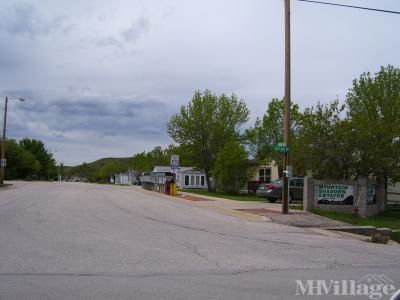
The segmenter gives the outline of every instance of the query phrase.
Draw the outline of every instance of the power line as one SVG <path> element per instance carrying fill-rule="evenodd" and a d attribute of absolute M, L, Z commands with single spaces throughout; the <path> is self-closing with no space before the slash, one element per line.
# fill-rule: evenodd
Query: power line
<path fill-rule="evenodd" d="M 365 10 L 381 12 L 386 13 L 396 14 L 400 14 L 400 11 L 395 11 L 379 9 L 364 7 L 348 5 L 334 3 L 318 1 L 310 0 L 297 0 L 297 1 L 313 3 L 328 5 L 335 6 L 350 8 L 360 9 Z"/>

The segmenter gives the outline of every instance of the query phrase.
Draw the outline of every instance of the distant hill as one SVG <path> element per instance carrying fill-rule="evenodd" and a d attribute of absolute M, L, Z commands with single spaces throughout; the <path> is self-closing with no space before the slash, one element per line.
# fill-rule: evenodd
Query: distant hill
<path fill-rule="evenodd" d="M 117 163 L 123 165 L 128 169 L 130 160 L 131 160 L 131 157 L 125 157 L 121 158 L 104 158 L 88 163 L 84 163 L 80 165 L 71 167 L 72 166 L 64 166 L 64 171 L 66 176 L 73 176 L 86 177 L 94 172 L 99 169 L 107 163 L 112 162 Z"/>

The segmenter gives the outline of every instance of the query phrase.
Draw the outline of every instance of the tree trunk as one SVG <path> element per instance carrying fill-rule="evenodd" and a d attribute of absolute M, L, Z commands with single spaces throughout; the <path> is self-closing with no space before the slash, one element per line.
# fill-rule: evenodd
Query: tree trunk
<path fill-rule="evenodd" d="M 385 183 L 385 198 L 384 203 L 385 209 L 387 209 L 388 201 L 387 197 L 388 193 L 388 176 L 386 176 L 384 177 Z"/>
<path fill-rule="evenodd" d="M 204 170 L 205 172 L 206 181 L 208 189 L 208 192 L 213 192 L 213 190 L 211 186 L 210 179 L 210 174 L 209 170 Z"/>
<path fill-rule="evenodd" d="M 378 208 L 379 213 L 380 212 L 384 212 L 386 209 L 386 195 L 387 197 L 386 182 L 385 177 L 381 176 L 377 176 L 376 181 L 377 183 L 376 196 Z"/>

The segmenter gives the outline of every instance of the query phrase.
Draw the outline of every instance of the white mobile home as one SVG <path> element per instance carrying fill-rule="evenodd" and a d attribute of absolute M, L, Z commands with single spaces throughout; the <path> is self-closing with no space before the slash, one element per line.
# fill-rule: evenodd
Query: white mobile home
<path fill-rule="evenodd" d="M 137 179 L 136 172 L 131 170 L 123 173 L 115 174 L 115 184 L 127 185 L 131 185 L 136 184 L 138 183 Z"/>
<path fill-rule="evenodd" d="M 177 187 L 180 188 L 193 188 L 206 189 L 208 188 L 204 172 L 197 170 L 192 167 L 181 167 L 174 171 L 168 166 L 156 166 L 153 171 L 153 173 L 166 172 L 171 172 L 175 174 Z"/>

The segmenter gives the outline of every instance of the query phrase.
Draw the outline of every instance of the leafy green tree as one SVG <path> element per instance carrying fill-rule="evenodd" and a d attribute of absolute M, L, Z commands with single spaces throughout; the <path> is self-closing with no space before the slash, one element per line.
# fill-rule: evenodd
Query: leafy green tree
<path fill-rule="evenodd" d="M 7 166 L 5 170 L 5 174 L 7 179 L 19 179 L 31 177 L 38 174 L 41 168 L 40 163 L 36 159 L 34 155 L 30 152 L 21 147 L 14 139 L 7 139 L 6 142 L 6 152 Z"/>
<path fill-rule="evenodd" d="M 379 181 L 383 181 L 385 177 L 390 177 L 393 182 L 400 182 L 400 70 L 391 66 L 381 68 L 379 72 L 374 75 L 365 73 L 355 80 L 347 95 L 345 105 L 340 105 L 338 99 L 328 104 L 318 104 L 314 107 L 306 108 L 303 114 L 298 112 L 298 107 L 293 104 L 291 114 L 291 161 L 297 174 L 305 175 L 308 171 L 318 178 L 351 178 L 359 176 L 376 176 Z M 256 158 L 261 159 L 274 156 L 271 146 L 283 140 L 283 117 L 284 105 L 282 100 L 273 99 L 269 105 L 267 111 L 262 120 L 257 120 L 254 128 L 249 129 L 245 134 L 252 153 Z"/>
<path fill-rule="evenodd" d="M 147 157 L 146 152 L 141 152 L 143 153 L 138 153 L 133 156 L 130 163 L 132 167 L 136 170 L 140 172 L 146 172 L 150 171 L 150 163 Z"/>
<path fill-rule="evenodd" d="M 34 175 L 36 175 L 40 173 L 41 167 L 40 163 L 31 152 L 21 149 L 21 153 L 17 169 L 18 171 L 18 177 L 21 178 L 30 178 Z"/>
<path fill-rule="evenodd" d="M 140 172 L 147 172 L 151 171 L 154 167 L 158 165 L 169 166 L 170 162 L 171 155 L 180 155 L 180 166 L 186 166 L 191 165 L 191 161 L 188 158 L 187 151 L 181 146 L 169 145 L 167 148 L 163 149 L 159 146 L 155 147 L 154 149 L 149 152 L 144 152 L 135 154 L 132 158 L 130 162 L 130 167 Z"/>
<path fill-rule="evenodd" d="M 280 166 L 282 163 L 282 154 L 274 151 L 272 146 L 284 140 L 284 106 L 285 108 L 284 100 L 273 98 L 268 104 L 267 110 L 262 119 L 257 119 L 253 128 L 246 130 L 245 136 L 246 142 L 249 146 L 251 155 L 259 161 L 271 161 L 273 158 Z M 301 114 L 298 105 L 292 103 L 291 108 L 291 130 L 290 135 L 291 139 L 290 144 L 290 151 L 294 152 L 296 145 L 296 140 L 300 128 Z"/>
<path fill-rule="evenodd" d="M 152 170 L 156 165 L 169 165 L 169 158 L 167 152 L 159 146 L 156 146 L 154 149 L 148 152 L 144 152 L 135 154 L 132 158 L 130 164 L 134 169 L 139 171 L 140 172 L 148 172 Z"/>
<path fill-rule="evenodd" d="M 124 171 L 125 167 L 124 165 L 114 162 L 108 162 L 102 166 L 98 171 L 98 176 L 101 181 L 106 182 L 113 176 L 117 173 Z"/>
<path fill-rule="evenodd" d="M 11 139 L 7 139 L 6 142 L 6 149 L 5 154 L 7 161 L 7 165 L 5 169 L 5 178 L 8 179 L 14 179 L 19 177 L 18 170 L 18 166 L 20 159 L 21 154 L 21 150 L 15 140 Z M 1 154 L 1 150 L 0 148 L 0 152 Z"/>
<path fill-rule="evenodd" d="M 187 149 L 182 145 L 177 145 L 179 146 L 173 145 L 169 145 L 165 150 L 167 157 L 169 166 L 170 162 L 171 155 L 179 155 L 179 160 L 180 166 L 192 166 L 193 164 Z"/>
<path fill-rule="evenodd" d="M 246 123 L 249 117 L 249 111 L 244 101 L 239 99 L 234 95 L 230 97 L 225 95 L 217 96 L 208 90 L 203 93 L 197 91 L 187 106 L 182 106 L 179 113 L 172 116 L 167 125 L 168 132 L 175 142 L 176 142 L 187 151 L 189 158 L 197 168 L 204 170 L 209 190 L 211 191 L 210 177 L 217 157 L 219 153 L 228 141 L 232 139 L 239 139 L 241 126 Z"/>
<path fill-rule="evenodd" d="M 245 147 L 235 140 L 231 140 L 225 144 L 224 148 L 218 154 L 213 172 L 215 181 L 217 188 L 221 189 L 226 192 L 236 194 L 244 187 L 248 179 L 248 154 L 245 149 Z"/>
<path fill-rule="evenodd" d="M 375 175 L 381 182 L 385 177 L 389 177 L 395 182 L 400 181 L 400 73 L 400 69 L 389 66 L 385 67 L 381 67 L 380 71 L 373 76 L 369 73 L 362 74 L 359 79 L 354 80 L 352 88 L 348 92 L 346 101 L 347 109 L 347 118 L 351 124 L 352 132 L 352 140 L 356 148 L 354 155 L 356 174 L 362 176 Z"/>
<path fill-rule="evenodd" d="M 162 147 L 160 146 L 156 146 L 154 149 L 147 154 L 150 167 L 152 170 L 155 166 L 160 165 L 169 165 L 170 161 L 170 157 L 168 157 L 168 154 L 166 150 L 162 149 Z"/>
<path fill-rule="evenodd" d="M 40 171 L 38 175 L 42 177 L 47 178 L 53 177 L 57 175 L 56 163 L 54 159 L 52 154 L 46 149 L 44 144 L 42 141 L 34 139 L 24 138 L 19 143 L 20 146 L 34 155 L 36 159 L 40 162 L 41 167 Z"/>
<path fill-rule="evenodd" d="M 307 108 L 304 112 L 301 119 L 299 133 L 297 137 L 297 144 L 292 157 L 293 163 L 298 171 L 304 174 L 311 171 L 314 177 L 318 178 L 349 179 L 353 174 L 353 158 L 354 144 L 351 129 L 348 121 L 342 118 L 344 110 L 344 105 L 340 105 L 338 99 L 328 104 L 322 104 L 318 103 L 315 107 Z"/>

